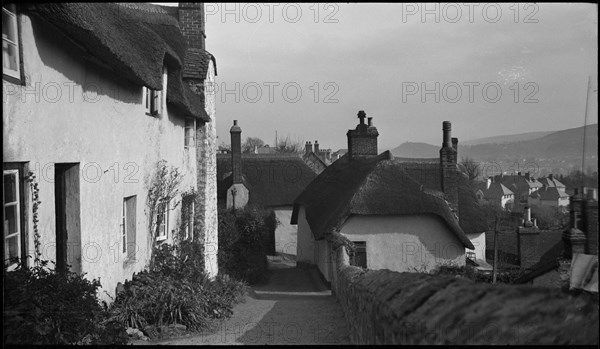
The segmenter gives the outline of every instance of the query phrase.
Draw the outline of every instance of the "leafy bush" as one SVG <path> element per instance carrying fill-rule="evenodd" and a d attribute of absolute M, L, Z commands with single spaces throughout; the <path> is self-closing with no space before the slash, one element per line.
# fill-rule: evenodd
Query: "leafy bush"
<path fill-rule="evenodd" d="M 109 314 L 99 303 L 97 296 L 97 289 L 101 286 L 98 280 L 88 280 L 82 275 L 70 272 L 59 272 L 47 269 L 48 261 L 41 261 L 40 265 L 30 268 L 21 267 L 13 271 L 4 270 L 4 344 L 125 344 L 127 340 L 127 335 L 123 327 L 112 319 Z"/>
<path fill-rule="evenodd" d="M 274 212 L 251 207 L 247 207 L 242 210 L 219 210 L 219 244 L 218 259 L 219 269 L 237 279 L 245 280 L 250 283 L 263 282 L 267 277 L 267 268 L 268 264 L 267 255 L 267 246 L 270 236 L 274 233 L 277 223 Z"/>
<path fill-rule="evenodd" d="M 493 275 L 491 273 L 487 274 L 477 272 L 474 268 L 470 267 L 461 267 L 455 266 L 445 265 L 441 266 L 436 270 L 432 273 L 439 275 L 448 275 L 459 276 L 463 277 L 468 278 L 476 282 L 492 283 L 493 279 Z M 504 283 L 509 284 L 513 283 L 516 279 L 523 275 L 523 271 L 519 269 L 520 270 L 497 272 L 497 283 Z"/>
<path fill-rule="evenodd" d="M 246 289 L 246 285 L 227 276 L 219 276 L 211 282 L 198 263 L 202 263 L 202 254 L 197 251 L 202 247 L 198 242 L 183 241 L 178 245 L 172 245 L 164 244 L 155 250 L 154 260 L 148 271 L 143 271 L 134 275 L 131 281 L 125 282 L 124 287 L 125 291 L 117 295 L 115 301 L 111 307 L 111 311 L 116 320 L 124 326 L 142 329 L 148 325 L 161 326 L 176 324 L 184 324 L 188 330 L 199 330 L 207 328 L 212 320 L 230 316 L 234 305 L 243 299 Z"/>

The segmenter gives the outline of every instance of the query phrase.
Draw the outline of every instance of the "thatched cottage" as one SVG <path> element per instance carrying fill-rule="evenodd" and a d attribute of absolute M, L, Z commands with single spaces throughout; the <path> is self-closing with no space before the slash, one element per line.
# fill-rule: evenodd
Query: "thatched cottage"
<path fill-rule="evenodd" d="M 302 154 L 290 153 L 241 153 L 241 129 L 236 120 L 230 130 L 231 136 L 231 154 L 217 154 L 218 190 L 219 206 L 227 208 L 240 208 L 247 205 L 266 208 L 273 210 L 279 223 L 271 239 L 270 253 L 281 253 L 295 257 L 297 248 L 297 226 L 290 223 L 293 203 L 295 199 L 316 176 L 324 170 L 326 166 L 318 157 L 311 153 Z"/>
<path fill-rule="evenodd" d="M 456 145 L 459 140 L 450 138 L 450 122 L 444 122 L 444 140 L 439 159 L 410 159 L 394 158 L 389 151 L 377 155 L 377 142 L 378 132 L 369 117 L 368 124 L 364 123 L 365 113 L 361 110 L 358 115 L 360 121 L 355 130 L 348 130 L 348 153 L 325 169 L 295 200 L 291 223 L 298 224 L 298 263 L 316 264 L 326 280 L 330 281 L 333 275 L 332 252 L 340 235 L 354 243 L 356 250 L 356 264 L 371 269 L 389 269 L 395 271 L 428 271 L 441 265 L 449 264 L 464 266 L 466 262 L 465 249 L 474 250 L 477 243 L 477 259 L 483 259 L 485 222 L 474 208 L 477 204 L 473 193 L 462 185 L 464 179 L 456 164 Z"/>
<path fill-rule="evenodd" d="M 215 58 L 205 50 L 204 13 L 203 3 L 180 3 L 178 8 L 139 3 L 48 3 L 44 4 L 3 4 L 3 175 L 4 181 L 5 263 L 14 268 L 8 258 L 32 255 L 38 242 L 42 259 L 55 261 L 58 268 L 67 268 L 100 279 L 104 289 L 113 295 L 115 286 L 146 266 L 152 244 L 168 243 L 180 232 L 180 238 L 203 238 L 207 247 L 206 265 L 211 276 L 216 274 L 217 221 L 216 210 L 216 140 L 214 95 L 206 92 L 204 86 L 213 83 L 216 72 Z M 148 190 L 161 160 L 177 168 L 183 176 L 179 194 L 170 201 L 161 203 L 152 217 L 147 205 Z M 182 219 L 182 207 L 187 212 L 199 211 L 201 220 Z M 31 183 L 28 172 L 33 172 L 37 178 Z M 196 200 L 184 200 L 187 194 L 195 196 Z M 150 233 L 151 221 L 157 228 Z"/>

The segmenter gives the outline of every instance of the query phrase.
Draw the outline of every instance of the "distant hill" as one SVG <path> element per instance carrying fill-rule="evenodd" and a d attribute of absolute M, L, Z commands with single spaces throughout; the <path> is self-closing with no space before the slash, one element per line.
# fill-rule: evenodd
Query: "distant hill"
<path fill-rule="evenodd" d="M 487 144 L 494 143 L 499 144 L 515 142 L 532 140 L 540 138 L 553 133 L 557 131 L 547 131 L 545 132 L 531 132 L 519 134 L 509 135 L 504 135 L 482 138 L 466 141 L 461 141 L 460 144 L 465 145 L 472 145 Z"/>
<path fill-rule="evenodd" d="M 473 144 L 469 145 L 468 142 L 459 142 L 459 161 L 464 157 L 469 157 L 477 161 L 513 161 L 519 159 L 541 159 L 564 160 L 570 163 L 576 163 L 574 159 L 581 159 L 584 137 L 584 127 L 580 127 L 554 132 L 535 132 L 513 135 L 490 137 L 470 142 L 477 142 L 488 140 L 492 143 Z M 392 154 L 397 157 L 424 158 L 438 157 L 440 147 L 426 143 L 412 142 L 406 142 L 391 150 Z M 586 157 L 595 159 L 589 164 L 597 164 L 598 154 L 598 124 L 587 125 L 586 136 Z M 560 167 L 565 165 L 555 165 Z"/>
<path fill-rule="evenodd" d="M 428 158 L 439 157 L 440 146 L 435 146 L 427 143 L 411 142 L 405 142 L 399 146 L 391 150 L 390 150 L 393 155 L 398 157 L 417 158 Z"/>
<path fill-rule="evenodd" d="M 584 127 L 580 127 L 561 131 L 554 132 L 539 138 L 523 141 L 500 143 L 493 143 L 473 145 L 462 145 L 459 141 L 459 156 L 464 157 L 470 157 L 477 160 L 499 160 L 521 158 L 533 158 L 538 159 L 559 158 L 580 158 L 583 150 L 584 134 Z M 586 136 L 586 157 L 597 156 L 598 138 L 598 124 L 587 125 Z"/>

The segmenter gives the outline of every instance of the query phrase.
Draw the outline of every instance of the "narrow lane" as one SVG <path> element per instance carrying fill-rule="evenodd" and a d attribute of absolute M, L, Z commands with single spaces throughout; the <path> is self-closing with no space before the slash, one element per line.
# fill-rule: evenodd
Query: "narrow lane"
<path fill-rule="evenodd" d="M 253 287 L 246 297 L 246 302 L 235 305 L 233 316 L 223 322 L 215 332 L 182 338 L 165 340 L 154 344 L 175 345 L 205 345 L 236 344 L 240 345 L 283 344 L 349 344 L 346 321 L 340 307 L 335 298 L 322 282 L 314 269 L 296 268 L 295 262 L 286 261 L 276 257 L 269 261 L 269 267 L 272 272 L 269 282 L 264 285 Z"/>

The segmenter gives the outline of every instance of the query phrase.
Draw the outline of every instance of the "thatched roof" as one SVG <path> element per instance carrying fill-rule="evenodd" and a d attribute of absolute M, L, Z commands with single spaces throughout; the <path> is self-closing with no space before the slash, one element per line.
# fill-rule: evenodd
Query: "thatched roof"
<path fill-rule="evenodd" d="M 300 154 L 274 153 L 276 154 L 242 154 L 242 171 L 244 183 L 250 191 L 249 204 L 267 207 L 284 206 L 291 206 L 296 198 L 312 180 L 317 177 L 317 173 L 305 162 Z M 225 200 L 228 187 L 232 185 L 231 173 L 232 169 L 231 162 L 231 154 L 217 154 L 217 189 L 218 199 Z"/>
<path fill-rule="evenodd" d="M 297 224 L 298 212 L 301 205 L 306 208 L 306 218 L 316 239 L 322 239 L 339 230 L 342 224 L 352 215 L 434 215 L 443 221 L 463 245 L 470 249 L 474 248 L 440 192 L 426 188 L 409 175 L 403 162 L 393 161 L 391 152 L 387 151 L 378 156 L 369 158 L 360 158 L 349 161 L 347 156 L 342 157 L 327 168 L 296 199 L 292 216 L 292 224 Z"/>
<path fill-rule="evenodd" d="M 163 65 L 168 66 L 167 102 L 176 107 L 189 116 L 207 121 L 211 121 L 204 109 L 203 97 L 195 94 L 183 80 L 182 74 L 187 48 L 185 40 L 180 30 L 177 18 L 173 16 L 172 10 L 167 10 L 160 6 L 140 3 L 44 3 L 30 6 L 29 11 L 38 18 L 53 24 L 92 56 L 103 62 L 107 66 L 114 70 L 115 74 L 141 86 L 156 90 L 162 90 L 162 73 Z"/>

